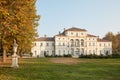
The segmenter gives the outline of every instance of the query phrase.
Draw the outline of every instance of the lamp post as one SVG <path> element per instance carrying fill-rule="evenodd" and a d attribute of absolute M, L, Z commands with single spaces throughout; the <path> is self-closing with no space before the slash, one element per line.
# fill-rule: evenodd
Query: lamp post
<path fill-rule="evenodd" d="M 13 49 L 12 62 L 12 63 L 11 67 L 16 68 L 18 68 L 19 67 L 18 62 L 18 57 L 16 53 L 17 52 L 18 44 L 17 44 L 15 39 L 14 38 Z"/>

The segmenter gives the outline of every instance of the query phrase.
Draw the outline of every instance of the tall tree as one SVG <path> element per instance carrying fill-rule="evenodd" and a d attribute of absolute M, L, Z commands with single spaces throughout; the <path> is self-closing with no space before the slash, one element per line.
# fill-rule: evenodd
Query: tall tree
<path fill-rule="evenodd" d="M 36 14 L 36 10 L 35 6 L 36 0 L 3 0 L 1 1 L 0 2 L 0 8 L 1 6 L 0 11 L 0 34 L 1 48 L 3 52 L 3 62 L 5 62 L 6 54 L 7 50 L 8 52 L 10 48 L 13 43 L 13 39 L 16 39 L 19 46 L 18 50 L 22 52 L 23 51 L 28 51 L 31 47 L 32 42 L 37 35 L 36 28 L 38 25 L 39 16 L 37 15 Z"/>

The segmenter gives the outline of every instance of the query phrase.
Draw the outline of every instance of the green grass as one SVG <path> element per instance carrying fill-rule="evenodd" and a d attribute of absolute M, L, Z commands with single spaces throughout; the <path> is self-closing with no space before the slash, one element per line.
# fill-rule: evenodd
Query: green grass
<path fill-rule="evenodd" d="M 38 58 L 36 59 L 20 59 L 19 62 L 19 66 L 21 66 L 17 69 L 10 68 L 8 67 L 4 67 L 0 68 L 0 80 L 120 80 L 120 59 L 77 59 L 81 62 L 77 64 L 67 65 L 69 64 L 62 64 L 54 63 L 50 62 L 50 58 Z"/>

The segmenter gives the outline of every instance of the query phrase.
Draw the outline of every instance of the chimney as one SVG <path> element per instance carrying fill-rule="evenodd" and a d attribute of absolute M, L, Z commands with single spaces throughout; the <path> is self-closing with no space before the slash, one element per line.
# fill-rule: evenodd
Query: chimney
<path fill-rule="evenodd" d="M 47 36 L 45 33 L 44 37 L 46 38 Z"/>
<path fill-rule="evenodd" d="M 59 35 L 61 33 L 59 30 Z"/>
<path fill-rule="evenodd" d="M 65 27 L 64 30 L 65 32 Z"/>
<path fill-rule="evenodd" d="M 96 37 L 99 39 L 99 36 Z"/>

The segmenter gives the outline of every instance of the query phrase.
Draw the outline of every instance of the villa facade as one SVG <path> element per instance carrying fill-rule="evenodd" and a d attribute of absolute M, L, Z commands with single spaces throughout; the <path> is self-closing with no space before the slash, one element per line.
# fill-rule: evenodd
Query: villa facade
<path fill-rule="evenodd" d="M 72 55 L 73 57 L 77 57 L 81 55 L 87 55 L 91 54 L 102 55 L 100 54 L 105 55 L 113 54 L 112 53 L 112 42 L 110 41 L 105 40 L 101 39 L 97 36 L 93 35 L 87 33 L 87 30 L 74 27 L 68 29 L 64 29 L 64 31 L 63 32 L 58 34 L 53 37 L 41 37 L 37 39 L 37 40 L 33 42 L 34 46 L 32 47 L 31 52 L 33 53 L 33 57 L 44 57 L 44 55 L 55 56 L 55 55 L 59 56 L 68 55 Z"/>

